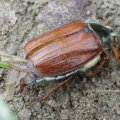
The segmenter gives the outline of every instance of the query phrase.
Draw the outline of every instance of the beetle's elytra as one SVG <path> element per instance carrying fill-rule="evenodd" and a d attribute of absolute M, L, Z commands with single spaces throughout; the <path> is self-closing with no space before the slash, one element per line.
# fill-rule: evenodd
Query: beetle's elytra
<path fill-rule="evenodd" d="M 93 61 L 92 65 L 90 67 L 94 66 L 96 64 L 96 60 L 98 60 L 97 62 L 102 58 L 96 59 L 94 62 L 93 60 L 101 54 L 103 50 L 103 43 L 105 47 L 109 46 L 108 47 L 110 46 L 112 41 L 110 40 L 106 41 L 102 41 L 101 38 L 110 36 L 111 35 L 108 29 L 98 24 L 92 24 L 94 23 L 88 24 L 84 23 L 80 21 L 76 21 L 55 29 L 34 39 L 33 39 L 26 44 L 24 48 L 25 56 L 31 63 L 32 64 L 35 71 L 40 77 L 50 77 L 64 75 L 76 70 L 82 68 L 87 64 L 92 61 Z"/>

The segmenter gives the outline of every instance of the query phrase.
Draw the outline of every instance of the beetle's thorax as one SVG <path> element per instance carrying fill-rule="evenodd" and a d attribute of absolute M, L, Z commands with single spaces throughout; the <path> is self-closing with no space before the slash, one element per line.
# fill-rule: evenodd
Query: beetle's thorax
<path fill-rule="evenodd" d="M 106 27 L 96 23 L 89 23 L 88 25 L 88 29 L 94 33 L 98 36 L 100 41 L 103 46 L 103 48 L 107 49 L 111 49 L 111 45 L 112 45 L 117 35 L 113 32 L 111 28 L 107 26 Z"/>

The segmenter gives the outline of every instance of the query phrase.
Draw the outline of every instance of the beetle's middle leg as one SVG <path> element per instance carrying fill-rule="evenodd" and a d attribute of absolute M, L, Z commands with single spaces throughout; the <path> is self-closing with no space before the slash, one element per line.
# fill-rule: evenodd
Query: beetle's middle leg
<path fill-rule="evenodd" d="M 103 50 L 101 54 L 100 53 L 101 61 L 99 64 L 99 65 L 96 66 L 92 72 L 93 73 L 89 73 L 85 76 L 90 77 L 95 76 L 99 73 L 101 72 L 104 67 L 104 66 L 108 65 L 109 59 L 107 55 Z"/>
<path fill-rule="evenodd" d="M 50 90 L 47 92 L 48 93 L 41 98 L 44 100 L 46 100 L 49 96 L 50 95 L 55 91 L 57 90 L 64 85 L 72 80 L 73 80 L 73 76 L 70 76 L 68 77 L 62 82 L 58 84 Z"/>

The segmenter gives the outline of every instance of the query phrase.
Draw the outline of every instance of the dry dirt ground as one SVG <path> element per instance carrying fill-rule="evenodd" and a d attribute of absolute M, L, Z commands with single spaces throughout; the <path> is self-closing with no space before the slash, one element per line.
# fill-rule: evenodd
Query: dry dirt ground
<path fill-rule="evenodd" d="M 116 63 L 113 58 L 112 54 L 110 54 L 110 62 L 109 66 L 102 71 L 100 75 L 90 79 L 83 78 L 83 80 L 78 80 L 77 78 L 69 84 L 62 88 L 54 94 L 46 101 L 39 102 L 30 106 L 29 101 L 36 99 L 41 96 L 50 88 L 61 81 L 43 82 L 35 85 L 27 89 L 21 94 L 17 91 L 12 101 L 9 102 L 18 115 L 22 120 L 83 120 L 120 120 L 120 62 Z M 94 19 L 95 11 L 99 21 L 108 20 L 109 25 L 120 35 L 120 0 L 91 0 L 94 5 L 92 5 L 89 3 L 86 4 L 85 0 L 0 0 L 0 49 L 4 50 L 10 54 L 21 56 L 20 50 L 24 44 L 32 38 L 56 27 L 64 24 L 74 20 L 83 19 L 89 19 L 92 15 Z M 0 69 L 0 79 L 3 79 L 2 73 L 3 69 Z"/>

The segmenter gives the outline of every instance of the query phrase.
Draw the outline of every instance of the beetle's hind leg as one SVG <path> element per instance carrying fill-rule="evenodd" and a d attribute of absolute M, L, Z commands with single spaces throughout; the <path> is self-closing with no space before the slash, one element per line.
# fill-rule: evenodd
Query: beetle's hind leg
<path fill-rule="evenodd" d="M 50 90 L 47 92 L 48 93 L 41 98 L 44 100 L 46 100 L 49 96 L 50 95 L 61 87 L 64 86 L 64 85 L 72 80 L 73 80 L 73 76 L 70 76 L 68 77 L 62 82 L 58 84 Z"/>

